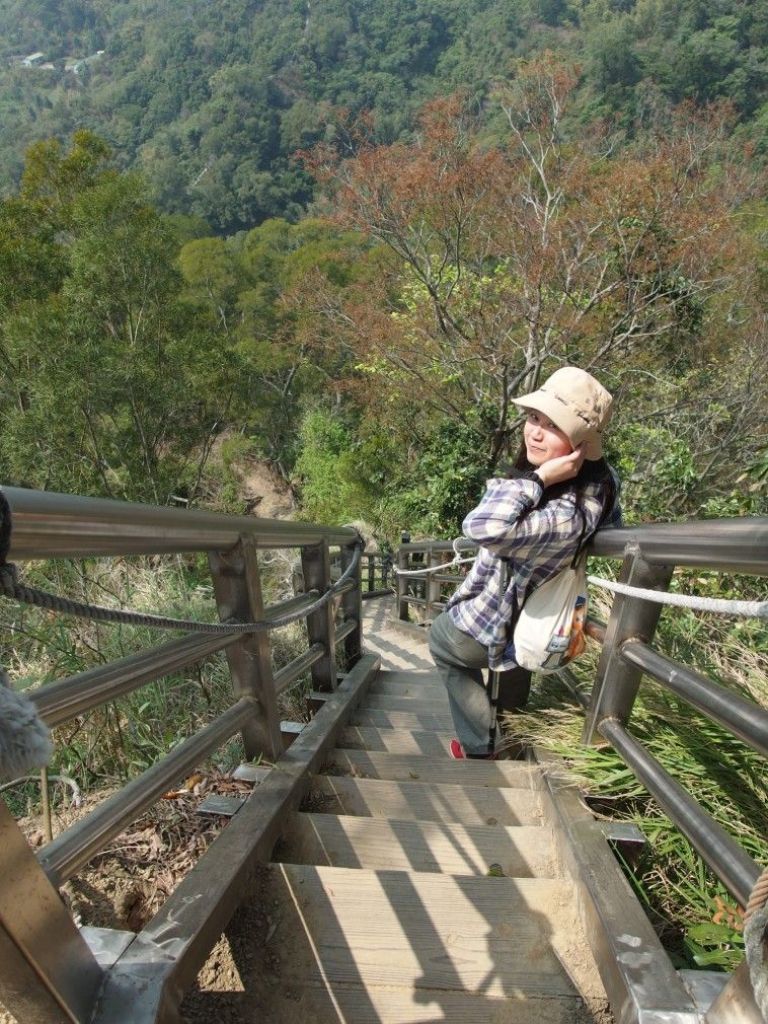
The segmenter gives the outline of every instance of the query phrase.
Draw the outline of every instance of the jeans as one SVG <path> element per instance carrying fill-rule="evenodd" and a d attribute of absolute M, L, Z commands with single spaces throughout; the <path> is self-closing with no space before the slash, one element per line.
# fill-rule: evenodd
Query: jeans
<path fill-rule="evenodd" d="M 447 613 L 441 613 L 432 623 L 429 636 L 429 647 L 441 678 L 447 689 L 452 717 L 458 738 L 468 756 L 485 756 L 489 751 L 491 708 L 482 671 L 488 664 L 488 650 L 472 637 L 457 628 Z M 501 673 L 499 697 L 497 707 L 499 711 L 520 709 L 526 705 L 531 683 L 531 672 L 518 667 Z"/>
<path fill-rule="evenodd" d="M 457 736 L 467 756 L 485 756 L 489 751 L 489 732 L 491 720 L 491 709 L 481 669 L 488 667 L 488 653 L 486 648 L 473 638 L 456 627 L 446 613 L 441 613 L 430 626 L 429 641 L 430 650 L 448 694 L 450 708 Z"/>

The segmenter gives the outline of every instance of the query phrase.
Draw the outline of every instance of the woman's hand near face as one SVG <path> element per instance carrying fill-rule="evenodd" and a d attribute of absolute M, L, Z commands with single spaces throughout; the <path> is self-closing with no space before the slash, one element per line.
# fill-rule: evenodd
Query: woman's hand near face
<path fill-rule="evenodd" d="M 584 453 L 585 445 L 582 443 L 575 448 L 573 452 L 547 461 L 536 467 L 536 472 L 545 487 L 572 479 L 577 475 L 584 461 Z"/>

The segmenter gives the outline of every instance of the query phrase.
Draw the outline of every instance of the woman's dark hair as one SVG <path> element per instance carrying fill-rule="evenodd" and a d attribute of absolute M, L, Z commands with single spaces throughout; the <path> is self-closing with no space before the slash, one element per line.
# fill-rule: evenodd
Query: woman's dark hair
<path fill-rule="evenodd" d="M 556 499 L 575 488 L 576 494 L 576 506 L 582 511 L 582 499 L 585 485 L 589 483 L 603 484 L 603 511 L 599 525 L 603 524 L 612 513 L 618 496 L 616 482 L 606 460 L 602 457 L 597 460 L 585 460 L 575 478 L 547 487 L 545 493 L 546 500 Z M 517 456 L 504 474 L 510 478 L 527 479 L 531 478 L 537 467 L 527 460 L 525 442 L 522 441 Z"/>

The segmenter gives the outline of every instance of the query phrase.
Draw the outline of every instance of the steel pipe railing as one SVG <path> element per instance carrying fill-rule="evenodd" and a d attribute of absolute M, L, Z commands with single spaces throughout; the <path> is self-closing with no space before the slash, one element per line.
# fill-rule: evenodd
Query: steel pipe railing
<path fill-rule="evenodd" d="M 720 686 L 694 670 L 680 664 L 660 653 L 641 641 L 632 639 L 622 645 L 620 655 L 623 660 L 638 667 L 711 719 L 731 732 L 762 754 L 768 756 L 768 711 Z"/>
<path fill-rule="evenodd" d="M 593 555 L 622 558 L 628 546 L 641 546 L 644 559 L 650 564 L 666 564 L 768 576 L 768 517 L 747 517 L 742 519 L 727 519 L 665 524 L 652 524 L 633 527 L 608 527 L 597 531 L 588 548 Z M 403 544 L 399 550 L 401 556 L 454 552 L 453 541 L 425 541 Z M 463 538 L 456 543 L 456 548 L 463 554 L 469 554 L 478 547 L 473 541 Z"/>
<path fill-rule="evenodd" d="M 347 667 L 361 664 L 361 629 L 359 536 L 353 529 L 222 515 L 7 488 L 2 491 L 11 511 L 12 533 L 8 559 L 208 552 L 219 619 L 226 623 L 266 623 L 277 629 L 287 617 L 307 619 L 310 648 L 275 673 L 272 669 L 268 630 L 234 633 L 192 633 L 42 687 L 31 695 L 43 720 L 52 727 L 217 653 L 225 650 L 235 693 L 232 706 L 42 849 L 37 856 L 21 838 L 26 859 L 39 876 L 41 887 L 62 885 L 168 790 L 235 734 L 241 731 L 247 756 L 279 757 L 285 749 L 276 697 L 309 670 L 315 686 L 329 692 L 337 688 L 335 645 L 344 641 Z M 300 547 L 307 591 L 265 609 L 263 602 L 258 549 Z M 4 969 L 14 984 L 36 966 L 42 938 Z M 54 969 L 35 974 L 37 1004 L 47 1006 L 58 998 Z M 329 546 L 339 547 L 343 579 L 332 584 Z M 384 583 L 391 561 L 383 558 L 379 576 Z M 377 580 L 375 561 L 369 557 L 369 582 Z M 344 617 L 337 629 L 334 608 L 341 605 Z M 77 606 L 86 615 L 100 615 L 99 609 Z M 56 602 L 44 595 L 40 603 L 56 607 Z M 59 902 L 51 888 L 47 897 Z"/>
<path fill-rule="evenodd" d="M 351 528 L 318 526 L 296 522 L 232 516 L 195 510 L 167 508 L 8 487 L 3 489 L 13 514 L 13 530 L 9 558 L 14 559 L 76 557 L 209 551 L 224 551 L 236 545 L 242 536 L 248 536 L 261 549 L 302 546 L 322 542 L 343 545 L 353 543 L 358 535 Z"/>
<path fill-rule="evenodd" d="M 50 727 L 56 726 L 99 705 L 122 696 L 157 678 L 168 675 L 241 641 L 241 637 L 235 634 L 210 635 L 193 633 L 168 643 L 46 685 L 30 694 L 41 716 Z"/>
<path fill-rule="evenodd" d="M 295 658 L 274 674 L 274 680 L 275 690 L 278 695 L 290 687 L 301 675 L 324 657 L 326 653 L 325 644 L 315 643 L 303 654 Z"/>
<path fill-rule="evenodd" d="M 241 729 L 254 713 L 256 701 L 249 697 L 244 697 L 210 724 L 175 748 L 163 759 L 129 783 L 115 795 L 106 800 L 85 818 L 65 831 L 42 850 L 38 860 L 54 885 L 59 886 L 74 874 L 130 823 L 159 799 L 172 784 L 196 767 L 203 760 Z"/>
<path fill-rule="evenodd" d="M 640 546 L 644 561 L 653 565 L 671 565 L 768 576 L 768 517 L 748 517 L 742 519 L 712 520 L 667 524 L 653 524 L 635 527 L 602 529 L 595 535 L 589 548 L 590 553 L 601 556 L 622 557 L 629 546 Z"/>
<path fill-rule="evenodd" d="M 752 890 L 761 872 L 759 867 L 743 849 L 697 802 L 677 781 L 673 779 L 636 739 L 615 719 L 604 719 L 598 727 L 600 734 L 607 739 L 677 827 L 679 828 L 741 906 L 746 906 Z"/>

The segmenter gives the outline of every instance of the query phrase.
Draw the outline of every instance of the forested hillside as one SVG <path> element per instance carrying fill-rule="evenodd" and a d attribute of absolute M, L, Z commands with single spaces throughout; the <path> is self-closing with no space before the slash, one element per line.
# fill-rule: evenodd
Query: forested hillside
<path fill-rule="evenodd" d="M 619 140 L 612 125 L 592 124 L 575 143 L 563 128 L 579 99 L 579 69 L 549 52 L 520 65 L 491 96 L 482 117 L 466 94 L 435 100 L 420 112 L 413 142 L 376 143 L 364 120 L 347 138 L 316 146 L 303 162 L 317 184 L 316 216 L 293 223 L 276 218 L 222 239 L 190 215 L 160 213 L 142 177 L 116 169 L 106 143 L 88 132 L 77 133 L 68 148 L 49 140 L 30 149 L 19 191 L 0 204 L 0 359 L 2 478 L 22 485 L 159 502 L 185 500 L 243 508 L 231 470 L 238 460 L 261 457 L 294 482 L 308 517 L 331 522 L 361 516 L 392 537 L 403 527 L 452 536 L 486 478 L 515 454 L 516 419 L 510 396 L 531 388 L 552 367 L 569 361 L 593 369 L 619 399 L 608 451 L 624 478 L 626 515 L 643 519 L 755 512 L 765 505 L 767 388 L 764 178 L 734 138 L 731 109 L 682 107 L 632 140 Z M 495 143 L 488 142 L 488 118 L 495 120 Z"/>
<path fill-rule="evenodd" d="M 242 507 L 233 469 L 244 457 L 265 459 L 294 484 L 310 517 L 344 520 L 359 514 L 393 537 L 402 525 L 451 535 L 485 477 L 512 455 L 516 426 L 508 398 L 565 360 L 593 368 L 620 397 L 610 453 L 624 475 L 626 512 L 641 519 L 751 511 L 759 509 L 766 476 L 765 197 L 762 126 L 765 115 L 768 3 L 567 0 L 358 0 L 164 3 L 0 0 L 0 175 L 7 196 L 0 206 L 0 386 L 3 400 L 2 477 L 25 485 L 162 502 L 178 499 Z"/>
<path fill-rule="evenodd" d="M 576 136 L 596 116 L 613 118 L 627 134 L 659 120 L 667 106 L 689 98 L 701 104 L 724 96 L 735 105 L 739 132 L 762 154 L 768 110 L 768 4 L 738 0 L 583 0 L 262 0 L 195 0 L 182 4 L 140 0 L 0 0 L 0 189 L 9 192 L 19 180 L 24 151 L 32 140 L 53 136 L 66 140 L 76 128 L 89 127 L 110 144 L 121 167 L 137 167 L 147 175 L 161 210 L 199 214 L 217 234 L 251 228 L 269 216 L 299 218 L 313 194 L 313 182 L 292 156 L 320 139 L 344 139 L 348 117 L 370 110 L 372 138 L 382 143 L 411 138 L 415 113 L 426 99 L 466 88 L 495 131 L 491 90 L 509 72 L 512 60 L 553 48 L 579 61 L 583 74 L 568 130 Z M 24 67 L 20 58 L 40 53 L 36 66 Z"/>
<path fill-rule="evenodd" d="M 0 484 L 252 513 L 243 479 L 267 468 L 291 486 L 298 516 L 333 524 L 363 519 L 380 539 L 454 537 L 489 475 L 503 474 L 518 450 L 520 419 L 511 400 L 569 362 L 592 371 L 617 398 L 605 448 L 621 479 L 626 522 L 768 514 L 768 171 L 768 0 L 58 0 L 0 0 Z M 143 697 L 63 736 L 61 766 L 90 781 L 116 778 L 119 752 L 148 765 L 190 727 L 187 689 L 171 689 L 176 726 L 161 687 L 154 711 Z M 126 653 L 125 637 L 64 628 L 43 609 L 28 614 L 5 601 L 0 662 L 29 682 L 76 671 Z M 97 601 L 123 588 L 131 605 L 201 617 L 206 586 L 191 561 L 175 564 L 169 580 L 154 561 L 144 567 L 121 562 L 86 586 L 87 567 L 26 566 L 44 587 Z M 686 848 L 689 867 L 645 871 L 654 912 L 695 923 L 680 962 L 726 966 L 742 941 L 702 883 L 703 869 Z M 668 650 L 689 662 L 704 636 L 709 644 L 696 666 L 764 699 L 767 636 L 760 622 L 722 626 L 689 614 L 667 630 Z M 644 727 L 676 758 L 679 745 L 667 729 L 680 723 L 697 784 L 706 774 L 698 758 L 724 746 L 664 700 L 649 710 Z M 744 786 L 744 814 L 732 814 L 722 799 L 723 777 L 716 768 L 715 817 L 750 836 L 757 860 L 766 860 L 755 787 Z M 765 600 L 765 581 L 692 573 L 676 578 L 682 588 Z M 625 769 L 600 751 L 602 791 L 643 817 L 647 808 Z M 193 706 L 209 717 L 218 674 L 200 680 Z M 104 734 L 112 750 L 102 765 L 91 737 Z M 763 781 L 738 759 L 739 779 Z"/>

